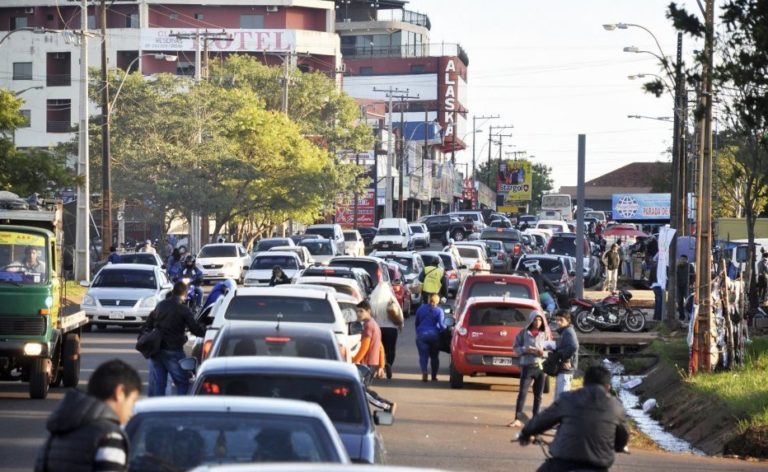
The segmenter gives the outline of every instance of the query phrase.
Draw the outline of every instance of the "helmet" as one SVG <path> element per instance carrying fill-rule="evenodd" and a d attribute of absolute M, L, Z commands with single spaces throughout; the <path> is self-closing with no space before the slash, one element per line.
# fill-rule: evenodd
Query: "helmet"
<path fill-rule="evenodd" d="M 196 258 L 193 254 L 189 254 L 184 258 L 184 262 L 186 265 L 195 264 L 196 260 Z"/>

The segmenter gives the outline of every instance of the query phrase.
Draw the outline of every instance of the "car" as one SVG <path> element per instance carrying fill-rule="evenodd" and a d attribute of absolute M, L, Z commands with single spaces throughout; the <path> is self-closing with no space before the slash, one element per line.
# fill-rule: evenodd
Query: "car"
<path fill-rule="evenodd" d="M 197 264 L 201 267 L 204 282 L 216 280 L 232 279 L 242 282 L 244 273 L 251 264 L 251 258 L 243 245 L 235 243 L 216 243 L 214 244 L 208 244 L 202 247 L 197 256 Z"/>
<path fill-rule="evenodd" d="M 292 284 L 273 287 L 254 287 L 238 288 L 216 301 L 211 312 L 212 321 L 206 332 L 202 342 L 201 350 L 203 359 L 209 353 L 214 339 L 218 333 L 226 324 L 234 322 L 241 324 L 248 323 L 271 326 L 287 323 L 300 323 L 333 330 L 340 344 L 346 349 L 351 357 L 360 349 L 360 335 L 355 326 L 346 319 L 340 308 L 336 297 L 330 295 L 325 288 L 297 290 Z M 198 350 L 194 345 L 192 351 Z"/>
<path fill-rule="evenodd" d="M 365 244 L 363 240 L 362 235 L 356 230 L 345 230 L 343 232 L 345 240 L 345 249 L 344 254 L 351 256 L 365 256 Z"/>
<path fill-rule="evenodd" d="M 466 302 L 470 297 L 487 296 L 492 296 L 518 298 L 522 298 L 534 300 L 539 300 L 538 290 L 534 279 L 527 275 L 509 274 L 471 274 L 466 277 L 458 289 L 454 306 L 454 312 L 457 313 L 463 309 Z"/>
<path fill-rule="evenodd" d="M 308 239 L 315 239 L 320 238 L 320 235 L 316 234 L 296 234 L 298 235 L 294 235 L 290 236 L 290 239 L 297 245 L 302 241 Z"/>
<path fill-rule="evenodd" d="M 127 252 L 123 253 L 119 253 L 120 259 L 120 263 L 139 264 L 158 266 L 164 269 L 165 263 L 158 254 L 145 252 Z"/>
<path fill-rule="evenodd" d="M 435 260 L 432 258 L 439 258 L 446 276 L 448 283 L 447 291 L 449 296 L 455 297 L 458 291 L 459 286 L 464 278 L 464 271 L 467 267 L 459 263 L 459 261 L 450 252 L 432 251 L 425 251 L 420 254 L 423 260 Z"/>
<path fill-rule="evenodd" d="M 431 237 L 426 225 L 422 223 L 410 223 L 409 226 L 412 232 L 413 236 L 412 238 L 414 247 L 419 247 L 426 248 L 430 246 L 431 242 Z"/>
<path fill-rule="evenodd" d="M 375 425 L 392 424 L 393 417 L 389 412 L 376 411 L 371 415 L 358 369 L 354 365 L 343 362 L 315 359 L 283 357 L 234 357 L 211 359 L 203 363 L 199 368 L 195 382 L 191 389 L 194 395 L 236 394 L 241 396 L 282 398 L 309 401 L 319 404 L 325 411 L 338 432 L 351 459 L 356 462 L 373 463 L 382 463 L 385 455 L 383 440 Z"/>
<path fill-rule="evenodd" d="M 521 224 L 526 223 L 530 226 L 534 226 L 538 218 L 534 215 L 529 215 L 525 214 L 527 215 L 518 215 L 517 220 L 518 225 L 523 225 Z"/>
<path fill-rule="evenodd" d="M 561 220 L 555 220 L 541 219 L 536 222 L 535 229 L 548 229 L 553 231 L 553 233 L 569 233 L 570 230 L 566 222 Z"/>
<path fill-rule="evenodd" d="M 523 233 L 529 235 L 535 241 L 535 245 L 538 252 L 543 252 L 545 247 L 548 240 L 551 235 L 548 231 L 543 230 L 531 229 L 526 229 Z"/>
<path fill-rule="evenodd" d="M 557 287 L 557 293 L 552 295 L 555 295 L 560 306 L 566 306 L 569 300 L 575 296 L 574 279 L 575 273 L 571 266 L 570 257 L 545 254 L 537 254 L 533 255 L 524 255 L 518 261 L 516 268 L 517 272 L 526 272 L 526 264 L 532 261 L 536 261 L 541 269 L 542 275 L 545 277 Z"/>
<path fill-rule="evenodd" d="M 322 238 L 315 239 L 309 239 L 301 241 L 298 245 L 306 247 L 317 264 L 327 265 L 330 260 L 335 257 L 342 254 L 341 250 L 336 244 L 335 240 Z"/>
<path fill-rule="evenodd" d="M 158 472 L 170 470 L 188 470 L 203 464 L 288 461 L 295 462 L 317 462 L 347 464 L 350 460 L 343 443 L 327 413 L 318 404 L 299 400 L 234 396 L 177 396 L 142 399 L 136 403 L 132 417 L 125 427 L 125 433 L 131 445 L 129 460 L 131 470 Z"/>
<path fill-rule="evenodd" d="M 495 220 L 490 222 L 489 227 L 492 228 L 508 228 L 510 229 L 514 227 L 512 223 L 509 219 L 497 219 Z"/>
<path fill-rule="evenodd" d="M 431 215 L 423 216 L 417 220 L 417 223 L 422 223 L 426 225 L 431 238 L 435 239 L 440 238 L 441 243 L 446 244 L 449 242 L 449 238 L 459 241 L 466 239 L 468 235 L 474 232 L 474 225 L 473 221 L 470 217 L 466 221 L 462 218 L 454 217 L 447 215 Z"/>
<path fill-rule="evenodd" d="M 273 274 L 273 268 L 277 266 L 281 267 L 284 273 L 289 279 L 293 279 L 297 275 L 301 268 L 301 261 L 296 253 L 287 251 L 281 252 L 269 250 L 255 255 L 252 263 L 245 275 L 244 282 L 244 286 L 264 286 L 268 285 Z"/>
<path fill-rule="evenodd" d="M 487 246 L 490 251 L 491 255 L 490 259 L 492 264 L 491 271 L 499 273 L 508 273 L 511 271 L 512 263 L 512 259 L 508 254 L 505 249 L 503 242 L 498 240 L 478 240 Z"/>
<path fill-rule="evenodd" d="M 602 223 L 605 224 L 607 220 L 605 212 L 592 210 L 593 211 L 586 211 L 585 210 L 584 215 L 586 219 L 588 217 L 593 218 Z"/>
<path fill-rule="evenodd" d="M 243 356 L 281 356 L 306 357 L 342 361 L 346 361 L 339 349 L 339 344 L 332 330 L 313 326 L 286 323 L 280 326 L 269 326 L 246 324 L 230 324 L 223 327 L 217 336 L 207 358 Z"/>
<path fill-rule="evenodd" d="M 372 308 L 372 314 L 380 324 L 385 322 L 387 307 L 390 301 L 396 299 L 389 275 L 389 271 L 387 266 L 387 262 L 380 258 L 367 256 L 359 257 L 340 256 L 332 259 L 329 263 L 329 267 L 353 267 L 365 269 L 371 278 L 372 288 L 369 294 L 369 298 Z"/>
<path fill-rule="evenodd" d="M 390 278 L 392 285 L 393 291 L 405 318 L 413 312 L 413 304 L 410 286 L 407 282 L 401 266 L 395 262 L 388 262 L 388 266 Z"/>
<path fill-rule="evenodd" d="M 277 237 L 275 238 L 266 238 L 259 240 L 255 247 L 254 246 L 253 255 L 255 255 L 258 253 L 267 251 L 274 247 L 281 246 L 294 246 L 295 244 L 292 238 L 285 238 Z"/>
<path fill-rule="evenodd" d="M 119 263 L 105 265 L 95 276 L 84 296 L 80 308 L 85 311 L 89 321 L 85 329 L 95 326 L 102 328 L 108 325 L 133 326 L 140 326 L 144 324 L 150 312 L 154 309 L 158 302 L 163 300 L 168 292 L 172 289 L 172 285 L 161 267 L 141 264 L 127 264 Z"/>
<path fill-rule="evenodd" d="M 520 232 L 516 229 L 502 228 L 490 228 L 480 233 L 480 240 L 494 240 L 501 241 L 511 261 L 511 265 L 515 266 L 517 258 L 518 258 L 525 253 L 525 249 Z"/>
<path fill-rule="evenodd" d="M 374 238 L 376 234 L 378 229 L 375 227 L 358 227 L 357 230 L 361 235 L 363 239 L 364 243 L 366 249 L 371 247 Z"/>
<path fill-rule="evenodd" d="M 274 251 L 293 252 L 298 256 L 301 263 L 301 268 L 304 269 L 314 265 L 315 261 L 311 254 L 306 246 L 296 245 L 298 246 L 278 246 L 270 248 L 268 252 Z"/>
<path fill-rule="evenodd" d="M 404 218 L 384 218 L 379 221 L 378 231 L 372 242 L 373 248 L 377 250 L 400 250 L 407 251 L 413 249 L 414 243 L 412 237 L 412 232 L 407 222 Z"/>
<path fill-rule="evenodd" d="M 339 254 L 345 254 L 346 250 L 346 245 L 345 240 L 341 226 L 338 224 L 316 224 L 308 226 L 304 234 L 316 234 L 323 238 L 333 240 L 338 250 Z"/>
<path fill-rule="evenodd" d="M 483 271 L 490 272 L 491 267 L 485 246 L 476 245 L 468 243 L 470 242 L 461 245 L 457 244 L 444 248 L 443 251 L 449 251 L 452 246 L 456 248 L 464 264 L 472 271 Z"/>
<path fill-rule="evenodd" d="M 373 289 L 373 285 L 369 275 L 365 270 L 360 268 L 338 267 L 325 267 L 315 267 L 309 268 L 304 271 L 295 279 L 295 283 L 300 284 L 331 287 L 338 293 L 348 295 L 354 298 L 359 302 L 367 298 L 369 294 Z"/>
<path fill-rule="evenodd" d="M 553 254 L 576 257 L 576 233 L 559 233 L 552 236 L 547 243 L 544 250 L 544 254 Z M 583 239 L 583 273 L 586 286 L 590 286 L 595 284 L 599 281 L 601 272 L 601 266 L 600 259 L 592 253 L 590 244 L 587 238 Z"/>
<path fill-rule="evenodd" d="M 421 303 L 421 282 L 417 279 L 424 269 L 424 262 L 420 253 L 413 251 L 373 251 L 370 256 L 381 258 L 388 262 L 393 262 L 398 264 L 404 276 L 405 282 L 409 286 L 408 290 L 411 294 L 411 303 L 416 309 Z"/>
<path fill-rule="evenodd" d="M 450 387 L 456 389 L 464 387 L 464 376 L 511 376 L 520 374 L 519 356 L 513 348 L 515 338 L 519 332 L 527 326 L 530 313 L 536 311 L 541 313 L 539 301 L 525 298 L 490 296 L 470 297 L 460 311 L 455 313 L 455 323 L 451 339 L 451 360 L 449 368 L 449 379 Z"/>
<path fill-rule="evenodd" d="M 456 217 L 464 221 L 471 221 L 473 225 L 473 229 L 472 232 L 480 232 L 486 228 L 485 221 L 481 211 L 464 211 L 450 212 L 448 216 Z"/>

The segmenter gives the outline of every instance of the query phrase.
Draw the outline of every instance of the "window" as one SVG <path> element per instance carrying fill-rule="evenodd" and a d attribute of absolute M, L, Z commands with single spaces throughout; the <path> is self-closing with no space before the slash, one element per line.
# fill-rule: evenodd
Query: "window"
<path fill-rule="evenodd" d="M 181 60 L 177 62 L 177 66 L 176 75 L 192 76 L 196 75 L 195 74 L 195 68 L 194 64 L 189 62 Z"/>
<path fill-rule="evenodd" d="M 236 257 L 237 255 L 235 246 L 225 245 L 212 245 L 210 246 L 204 246 L 201 250 L 198 256 L 200 258 L 211 258 L 232 257 Z"/>
<path fill-rule="evenodd" d="M 330 323 L 335 323 L 335 314 L 329 300 L 322 299 L 276 296 L 235 296 L 227 307 L 224 318 L 230 320 L 277 321 L 279 313 L 283 322 Z"/>
<path fill-rule="evenodd" d="M 264 17 L 261 15 L 240 15 L 240 29 L 264 29 Z"/>
<path fill-rule="evenodd" d="M 95 15 L 88 15 L 88 29 L 93 30 L 97 29 L 97 24 Z"/>
<path fill-rule="evenodd" d="M 18 127 L 21 128 L 27 128 L 31 126 L 31 110 L 20 110 L 20 114 L 24 117 L 24 122 Z"/>
<path fill-rule="evenodd" d="M 71 53 L 67 52 L 53 52 L 46 55 L 46 82 L 47 86 L 71 86 Z"/>
<path fill-rule="evenodd" d="M 10 30 L 15 30 L 28 27 L 28 21 L 27 17 L 11 17 L 10 22 Z"/>
<path fill-rule="evenodd" d="M 139 28 L 139 17 L 138 13 L 133 13 L 128 16 L 126 16 L 126 27 L 129 28 Z"/>
<path fill-rule="evenodd" d="M 194 16 L 195 19 L 198 20 L 202 20 L 204 19 L 204 15 L 201 13 L 195 13 Z"/>
<path fill-rule="evenodd" d="M 17 62 L 13 64 L 13 80 L 32 80 L 32 62 Z"/>
<path fill-rule="evenodd" d="M 410 72 L 413 73 L 424 73 L 426 67 L 422 64 L 412 64 L 410 67 Z"/>
<path fill-rule="evenodd" d="M 67 99 L 52 99 L 47 101 L 47 123 L 46 130 L 50 133 L 67 133 L 71 132 L 71 100 Z"/>
<path fill-rule="evenodd" d="M 360 67 L 359 70 L 359 74 L 362 75 L 373 75 L 374 71 L 373 72 L 373 67 L 365 66 L 367 67 Z"/>

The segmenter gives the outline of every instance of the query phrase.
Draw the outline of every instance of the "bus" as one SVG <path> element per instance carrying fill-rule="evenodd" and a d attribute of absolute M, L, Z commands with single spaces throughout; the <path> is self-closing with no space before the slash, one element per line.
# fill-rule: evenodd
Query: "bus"
<path fill-rule="evenodd" d="M 567 194 L 544 194 L 541 198 L 541 212 L 552 211 L 559 212 L 560 216 L 563 220 L 569 221 L 573 219 L 572 210 L 572 205 L 571 196 Z"/>

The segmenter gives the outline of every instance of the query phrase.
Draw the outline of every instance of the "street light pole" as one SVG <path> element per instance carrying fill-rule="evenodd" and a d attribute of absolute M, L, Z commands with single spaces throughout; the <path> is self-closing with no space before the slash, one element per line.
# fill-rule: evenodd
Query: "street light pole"
<path fill-rule="evenodd" d="M 476 136 L 477 132 L 476 125 L 476 119 L 483 119 L 487 120 L 500 118 L 500 115 L 485 115 L 477 117 L 478 116 L 473 115 L 473 121 L 472 164 L 472 171 L 471 175 L 472 183 L 474 191 L 473 194 L 472 209 L 476 209 L 478 205 L 478 198 L 476 172 Z"/>
<path fill-rule="evenodd" d="M 74 265 L 76 280 L 90 281 L 89 240 L 89 216 L 90 212 L 89 191 L 89 134 L 88 123 L 89 119 L 88 100 L 88 38 L 87 31 L 88 21 L 87 0 L 82 0 L 81 15 L 81 30 L 80 87 L 79 149 L 77 168 L 77 175 L 81 178 L 78 186 L 77 195 L 76 226 L 76 247 Z"/>
<path fill-rule="evenodd" d="M 102 202 L 101 217 L 102 229 L 101 233 L 102 239 L 102 255 L 105 259 L 109 255 L 112 242 L 112 209 L 111 186 L 111 161 L 110 138 L 110 115 L 109 84 L 107 70 L 107 27 L 106 0 L 101 0 L 101 32 L 102 36 L 101 49 L 101 74 L 102 90 L 101 99 L 102 117 L 101 122 L 102 144 Z"/>

